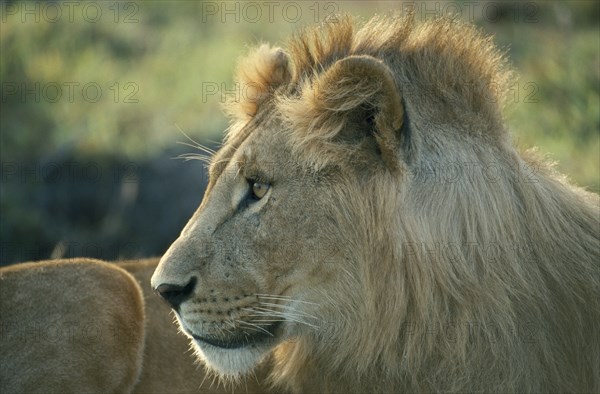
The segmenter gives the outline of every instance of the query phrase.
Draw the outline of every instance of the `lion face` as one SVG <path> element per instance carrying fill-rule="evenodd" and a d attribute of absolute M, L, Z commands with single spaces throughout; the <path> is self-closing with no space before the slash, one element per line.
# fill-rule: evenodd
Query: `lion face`
<path fill-rule="evenodd" d="M 335 235 L 340 232 L 329 211 L 318 202 L 324 199 L 335 200 L 324 178 L 302 170 L 285 139 L 280 122 L 268 117 L 254 119 L 245 126 L 248 137 L 229 158 L 220 160 L 228 146 L 215 156 L 209 189 L 202 204 L 182 232 L 179 238 L 166 253 L 152 279 L 154 288 L 168 284 L 178 297 L 172 303 L 183 331 L 192 338 L 197 351 L 206 362 L 220 373 L 235 376 L 249 371 L 276 345 L 315 328 L 318 313 L 317 302 L 336 279 L 335 268 L 345 263 L 338 249 L 340 240 Z"/>
<path fill-rule="evenodd" d="M 372 231 L 366 223 L 378 221 L 384 230 L 386 218 L 369 217 L 371 212 L 351 207 L 353 202 L 360 207 L 379 205 L 372 197 L 381 195 L 386 188 L 373 184 L 373 178 L 384 181 L 396 175 L 402 162 L 398 156 L 401 141 L 403 106 L 390 70 L 381 61 L 369 56 L 349 56 L 336 62 L 316 80 L 306 82 L 301 96 L 288 94 L 290 73 L 287 69 L 287 56 L 280 49 L 270 49 L 262 46 L 252 58 L 258 58 L 256 74 L 246 70 L 244 75 L 269 76 L 271 80 L 261 82 L 266 88 L 252 105 L 242 105 L 245 116 L 239 117 L 222 148 L 213 158 L 210 170 L 210 180 L 204 200 L 179 237 L 163 257 L 152 279 L 152 285 L 173 306 L 183 331 L 191 337 L 200 356 L 220 374 L 236 377 L 249 371 L 275 347 L 285 341 L 294 341 L 330 347 L 333 339 L 357 337 L 356 329 L 350 324 L 329 325 L 331 321 L 357 321 L 368 318 L 370 297 L 360 297 L 365 293 L 362 269 L 374 251 L 368 247 L 380 231 Z"/>

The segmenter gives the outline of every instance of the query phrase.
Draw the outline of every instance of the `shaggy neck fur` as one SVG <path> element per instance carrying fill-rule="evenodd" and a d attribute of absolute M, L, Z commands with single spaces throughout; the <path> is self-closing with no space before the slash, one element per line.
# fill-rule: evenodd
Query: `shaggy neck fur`
<path fill-rule="evenodd" d="M 334 299 L 331 312 L 342 316 L 335 320 L 349 323 L 336 326 L 335 340 L 303 339 L 284 346 L 275 352 L 274 381 L 293 389 L 321 388 L 333 392 L 435 392 L 439 391 L 576 392 L 598 389 L 600 365 L 600 317 L 599 222 L 597 197 L 569 186 L 544 163 L 528 156 L 525 160 L 509 147 L 468 149 L 463 147 L 463 157 L 471 163 L 496 163 L 502 174 L 495 182 L 475 173 L 471 178 L 445 183 L 436 178 L 407 180 L 402 186 L 388 176 L 357 180 L 368 193 L 357 198 L 357 186 L 345 185 L 339 188 L 340 219 L 354 212 L 351 222 L 340 225 L 340 229 L 363 229 L 358 233 L 348 233 L 348 239 L 362 239 L 348 255 L 361 256 L 355 263 L 361 280 L 342 283 L 337 293 L 357 295 L 353 299 Z M 458 153 L 461 149 L 448 142 L 444 145 Z"/>

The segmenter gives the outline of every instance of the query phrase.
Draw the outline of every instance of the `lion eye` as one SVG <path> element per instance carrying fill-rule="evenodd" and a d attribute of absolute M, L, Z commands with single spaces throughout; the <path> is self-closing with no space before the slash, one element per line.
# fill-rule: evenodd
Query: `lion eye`
<path fill-rule="evenodd" d="M 270 184 L 261 182 L 252 182 L 252 190 L 253 198 L 257 199 L 258 200 L 264 197 L 268 191 L 270 187 Z"/>

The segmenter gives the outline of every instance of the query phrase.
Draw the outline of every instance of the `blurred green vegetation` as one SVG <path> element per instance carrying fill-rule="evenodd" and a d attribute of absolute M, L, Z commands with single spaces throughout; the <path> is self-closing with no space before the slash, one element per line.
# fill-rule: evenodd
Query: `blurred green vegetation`
<path fill-rule="evenodd" d="M 5 159 L 26 154 L 41 156 L 68 146 L 82 152 L 118 152 L 127 155 L 149 155 L 181 139 L 178 127 L 193 137 L 218 139 L 226 124 L 220 113 L 218 95 L 202 98 L 202 83 L 224 83 L 231 89 L 233 65 L 247 45 L 262 40 L 279 42 L 300 26 L 323 19 L 329 11 L 348 11 L 366 16 L 398 7 L 395 2 L 326 2 L 318 4 L 298 3 L 303 14 L 299 21 L 290 23 L 294 9 L 288 9 L 288 21 L 283 16 L 284 3 L 273 9 L 273 23 L 269 23 L 266 8 L 261 7 L 262 17 L 254 24 L 254 9 L 244 9 L 244 4 L 216 2 L 201 3 L 169 1 L 125 3 L 100 2 L 101 18 L 95 18 L 95 7 L 83 12 L 85 3 L 73 9 L 72 22 L 63 4 L 61 18 L 54 23 L 55 10 L 38 2 L 39 12 L 35 16 L 35 4 L 3 4 L 0 69 L 3 86 L 1 130 L 2 155 Z M 498 44 L 509 51 L 510 58 L 520 76 L 514 91 L 514 105 L 509 108 L 508 119 L 517 141 L 524 146 L 536 145 L 559 161 L 559 167 L 581 185 L 598 192 L 600 107 L 599 90 L 600 76 L 598 2 L 537 2 L 534 9 L 507 2 L 505 7 L 472 8 L 475 21 L 495 36 Z M 83 87 L 90 82 L 100 85 L 102 95 L 97 103 L 82 98 Z M 461 9 L 455 3 L 429 2 L 420 11 Z M 40 103 L 36 102 L 33 93 L 21 98 L 21 87 L 36 90 L 36 82 L 41 93 Z M 54 103 L 47 100 L 56 96 L 54 84 L 61 86 L 62 97 Z M 72 103 L 69 99 L 69 82 L 76 82 Z M 8 83 L 16 84 L 19 92 L 12 94 Z M 87 91 L 93 98 L 97 90 L 91 87 Z M 503 10 L 506 15 L 493 15 Z"/>
<path fill-rule="evenodd" d="M 517 73 L 518 79 L 511 93 L 512 99 L 506 113 L 515 142 L 522 147 L 536 146 L 551 159 L 557 161 L 557 168 L 577 184 L 597 193 L 600 187 L 600 2 L 566 2 L 550 1 L 540 4 L 539 23 L 503 24 L 483 24 L 484 28 L 495 34 L 495 40 L 502 48 L 508 48 L 508 55 Z"/>
<path fill-rule="evenodd" d="M 233 88 L 232 75 L 236 60 L 251 45 L 264 40 L 281 44 L 288 36 L 302 26 L 325 20 L 331 12 L 347 12 L 366 17 L 400 7 L 396 1 L 291 2 L 253 2 L 259 6 L 254 8 L 243 2 L 150 1 L 146 2 L 78 2 L 70 10 L 64 2 L 24 3 L 3 2 L 0 6 L 0 80 L 2 84 L 0 135 L 2 162 L 51 160 L 62 155 L 119 157 L 135 161 L 150 161 L 185 138 L 181 131 L 200 141 L 218 141 L 227 125 L 220 109 L 221 95 L 203 95 L 203 86 L 208 83 Z M 535 146 L 558 162 L 558 168 L 579 185 L 596 192 L 600 191 L 600 52 L 599 3 L 594 1 L 570 2 L 459 2 L 416 3 L 417 15 L 429 15 L 433 12 L 463 10 L 463 19 L 470 19 L 495 38 L 496 43 L 505 50 L 518 75 L 507 112 L 507 118 L 517 144 L 524 147 Z M 1 191 L 2 237 L 27 238 L 46 225 L 35 213 L 37 188 L 31 185 L 20 185 L 19 190 Z"/>

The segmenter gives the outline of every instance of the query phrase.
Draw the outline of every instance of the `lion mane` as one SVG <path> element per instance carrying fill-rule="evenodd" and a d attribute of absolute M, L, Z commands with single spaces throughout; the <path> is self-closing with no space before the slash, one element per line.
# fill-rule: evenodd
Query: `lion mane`
<path fill-rule="evenodd" d="M 240 62 L 237 82 L 253 87 L 252 95 L 227 106 L 234 121 L 216 161 L 227 163 L 253 132 L 243 126 L 269 111 L 287 126 L 283 132 L 306 171 L 315 173 L 334 165 L 343 174 L 368 174 L 368 182 L 331 183 L 338 206 L 335 222 L 339 224 L 339 239 L 342 243 L 350 230 L 362 232 L 360 241 L 342 245 L 361 262 L 349 275 L 358 276 L 359 290 L 340 284 L 321 300 L 344 299 L 327 336 L 303 337 L 279 345 L 272 353 L 274 383 L 298 391 L 313 389 L 346 392 L 431 392 L 435 391 L 600 392 L 600 253 L 598 196 L 570 184 L 532 150 L 520 152 L 513 147 L 502 113 L 508 84 L 514 79 L 504 59 L 489 38 L 484 37 L 473 27 L 451 19 L 437 19 L 419 23 L 410 17 L 376 17 L 357 30 L 350 17 L 299 33 L 284 49 L 261 45 Z M 355 130 L 365 118 L 373 126 L 378 160 L 364 153 L 365 142 Z M 347 308 L 356 309 L 363 318 L 344 321 Z M 313 201 L 312 211 L 333 203 Z M 217 165 L 212 177 L 220 177 Z"/>

